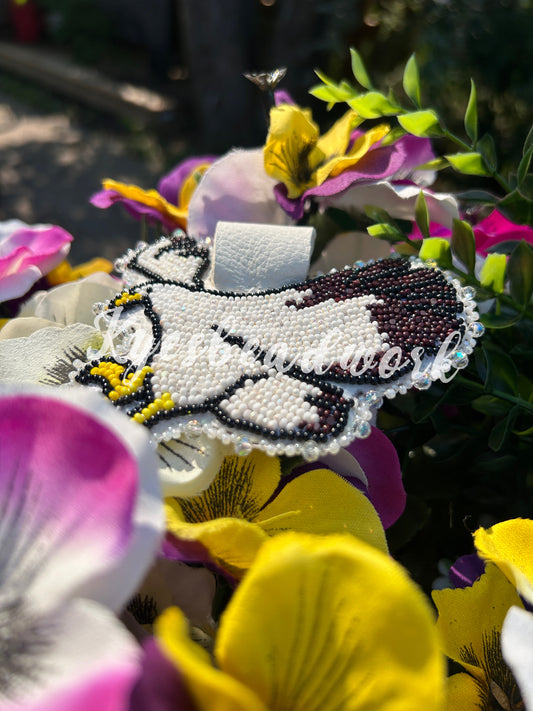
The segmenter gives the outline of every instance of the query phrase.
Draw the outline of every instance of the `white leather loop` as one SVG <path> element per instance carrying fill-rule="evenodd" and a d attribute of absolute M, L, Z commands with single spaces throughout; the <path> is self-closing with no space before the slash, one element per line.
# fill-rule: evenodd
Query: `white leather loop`
<path fill-rule="evenodd" d="M 212 280 L 216 290 L 227 291 L 248 292 L 280 287 L 305 280 L 307 276 L 316 233 L 314 227 L 301 227 L 219 221 L 216 226 L 212 264 Z"/>

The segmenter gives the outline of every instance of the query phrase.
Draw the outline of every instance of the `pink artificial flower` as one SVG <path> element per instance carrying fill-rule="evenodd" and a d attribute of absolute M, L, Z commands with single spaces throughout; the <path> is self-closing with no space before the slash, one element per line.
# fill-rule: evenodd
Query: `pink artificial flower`
<path fill-rule="evenodd" d="M 0 390 L 2 417 L 0 424 L 0 570 L 0 614 L 2 629 L 0 711 L 127 711 L 130 693 L 141 671 L 141 650 L 116 617 L 135 590 L 155 556 L 164 526 L 155 454 L 146 434 L 96 394 L 77 388 L 63 390 L 39 387 L 3 386 Z"/>
<path fill-rule="evenodd" d="M 18 220 L 10 220 L 0 224 L 0 302 L 18 298 L 26 294 L 29 290 L 38 280 L 60 264 L 68 254 L 73 237 L 61 227 L 48 225 L 38 225 L 30 226 Z"/>
<path fill-rule="evenodd" d="M 504 242 L 524 240 L 533 245 L 533 228 L 526 225 L 519 225 L 510 221 L 495 208 L 488 216 L 473 227 L 477 253 L 485 257 L 493 247 Z M 450 238 L 451 234 L 451 228 L 432 222 L 430 226 L 430 233 L 432 237 Z M 422 235 L 415 224 L 410 235 L 410 239 L 423 239 Z"/>

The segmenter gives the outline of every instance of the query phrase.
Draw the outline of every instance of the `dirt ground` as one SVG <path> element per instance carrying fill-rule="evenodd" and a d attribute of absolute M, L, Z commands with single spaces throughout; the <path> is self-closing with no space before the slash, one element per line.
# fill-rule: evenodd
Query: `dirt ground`
<path fill-rule="evenodd" d="M 68 109 L 52 112 L 28 105 L 0 91 L 0 220 L 18 218 L 28 223 L 50 223 L 62 226 L 74 236 L 71 252 L 71 263 L 78 263 L 96 256 L 104 256 L 112 260 L 140 238 L 140 225 L 127 215 L 119 205 L 106 210 L 97 209 L 89 203 L 90 196 L 100 188 L 101 180 L 107 177 L 136 184 L 146 189 L 154 187 L 164 168 L 164 160 L 159 150 L 145 150 L 142 156 L 132 150 L 130 134 L 108 129 L 109 121 L 103 116 L 101 122 L 93 119 L 90 125 L 71 118 Z"/>

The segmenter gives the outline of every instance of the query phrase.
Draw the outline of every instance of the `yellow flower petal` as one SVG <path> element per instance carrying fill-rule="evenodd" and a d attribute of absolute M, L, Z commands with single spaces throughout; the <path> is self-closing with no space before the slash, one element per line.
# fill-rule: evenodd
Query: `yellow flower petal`
<path fill-rule="evenodd" d="M 212 164 L 211 161 L 197 165 L 194 169 L 184 180 L 179 192 L 178 203 L 179 208 L 188 209 L 191 198 L 203 175 Z"/>
<path fill-rule="evenodd" d="M 474 535 L 474 541 L 480 556 L 495 563 L 518 590 L 520 594 L 533 604 L 533 520 L 527 519 L 514 519 L 497 524 L 487 529 L 478 529 Z"/>
<path fill-rule="evenodd" d="M 447 688 L 446 707 L 447 711 L 478 711 L 485 708 L 484 704 L 488 691 L 486 682 L 478 680 L 466 673 L 457 673 L 448 678 Z"/>
<path fill-rule="evenodd" d="M 331 471 L 323 469 L 308 472 L 296 478 L 287 484 L 273 501 L 266 506 L 257 518 L 259 525 L 271 536 L 287 530 L 293 530 L 323 534 L 346 532 L 356 536 L 384 552 L 388 551 L 384 530 L 376 511 L 365 495 Z"/>
<path fill-rule="evenodd" d="M 185 227 L 187 216 L 187 209 L 179 208 L 166 201 L 156 190 L 144 190 L 134 185 L 125 184 L 111 179 L 107 179 L 102 182 L 104 189 L 118 192 L 122 197 L 133 200 L 139 203 L 152 207 L 162 214 L 174 220 L 179 227 Z"/>
<path fill-rule="evenodd" d="M 264 544 L 253 566 L 237 589 L 222 618 L 215 648 L 219 668 L 254 690 L 270 711 L 358 711 L 376 709 L 383 711 L 415 711 L 419 709 L 441 710 L 444 700 L 444 665 L 430 608 L 424 597 L 397 563 L 376 549 L 349 535 L 317 536 L 291 532 L 272 538 Z"/>
<path fill-rule="evenodd" d="M 317 147 L 327 160 L 332 157 L 344 156 L 348 148 L 351 134 L 354 129 L 361 121 L 355 111 L 349 110 L 340 119 L 336 121 L 330 129 L 317 140 Z"/>
<path fill-rule="evenodd" d="M 299 197 L 305 190 L 313 185 L 312 175 L 313 171 L 309 163 L 309 157 L 318 140 L 319 134 L 318 126 L 312 121 L 311 112 L 293 105 L 283 104 L 271 110 L 269 131 L 264 149 L 264 165 L 266 173 L 271 177 L 282 182 L 286 185 L 289 198 Z"/>
<path fill-rule="evenodd" d="M 256 524 L 237 518 L 221 518 L 201 523 L 190 523 L 180 520 L 181 511 L 177 499 L 165 499 L 165 509 L 167 521 L 167 529 L 180 539 L 187 541 L 196 541 L 200 543 L 208 550 L 210 557 L 215 563 L 235 577 L 240 578 L 252 564 L 263 543 L 268 539 L 268 535 Z"/>
<path fill-rule="evenodd" d="M 379 142 L 390 130 L 390 127 L 386 125 L 379 125 L 362 134 L 354 143 L 348 155 L 338 154 L 326 162 L 317 171 L 316 184 L 322 184 L 329 177 L 334 177 L 357 164 L 368 152 L 372 146 Z"/>
<path fill-rule="evenodd" d="M 189 638 L 186 619 L 178 608 L 168 608 L 155 622 L 155 634 L 162 649 L 167 657 L 177 666 L 187 688 L 192 697 L 198 711 L 268 711 L 252 691 L 234 679 L 213 667 L 207 652 Z"/>
<path fill-rule="evenodd" d="M 98 272 L 110 273 L 113 269 L 113 265 L 108 259 L 97 257 L 83 263 L 72 267 L 67 260 L 64 261 L 53 270 L 47 274 L 46 278 L 49 285 L 54 286 L 64 283 L 74 281 L 88 276 L 91 274 Z"/>
<path fill-rule="evenodd" d="M 433 591 L 432 596 L 439 613 L 437 625 L 442 637 L 445 652 L 452 659 L 460 663 L 470 673 L 480 680 L 488 674 L 496 682 L 502 669 L 488 668 L 490 654 L 496 665 L 503 662 L 500 644 L 500 635 L 503 622 L 509 608 L 513 605 L 523 606 L 515 589 L 496 566 L 488 564 L 484 573 L 472 586 L 460 589 L 446 589 Z"/>

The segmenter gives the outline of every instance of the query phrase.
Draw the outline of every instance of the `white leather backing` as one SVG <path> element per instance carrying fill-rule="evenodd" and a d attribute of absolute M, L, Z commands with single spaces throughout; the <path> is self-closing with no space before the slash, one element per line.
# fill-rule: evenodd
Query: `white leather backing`
<path fill-rule="evenodd" d="M 316 233 L 313 227 L 285 226 L 251 223 L 227 222 L 219 221 L 215 233 L 211 276 L 215 288 L 222 291 L 248 292 L 275 288 L 303 281 L 307 278 Z"/>

